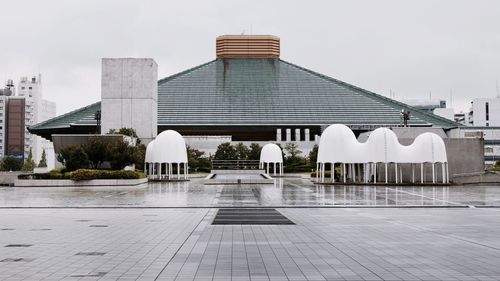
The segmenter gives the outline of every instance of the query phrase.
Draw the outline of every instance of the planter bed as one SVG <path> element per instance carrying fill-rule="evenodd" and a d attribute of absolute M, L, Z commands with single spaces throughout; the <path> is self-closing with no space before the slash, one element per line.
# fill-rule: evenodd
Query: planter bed
<path fill-rule="evenodd" d="M 142 178 L 140 179 L 98 179 L 83 181 L 75 181 L 67 179 L 16 179 L 14 182 L 14 186 L 19 187 L 48 187 L 61 186 L 59 187 L 67 186 L 71 187 L 78 186 L 134 186 L 144 184 L 148 182 L 148 178 Z"/>

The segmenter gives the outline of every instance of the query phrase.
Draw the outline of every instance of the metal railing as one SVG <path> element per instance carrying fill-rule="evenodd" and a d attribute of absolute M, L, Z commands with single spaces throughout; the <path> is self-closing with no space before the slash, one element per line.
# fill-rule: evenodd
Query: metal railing
<path fill-rule="evenodd" d="M 211 162 L 212 166 L 212 170 L 254 170 L 259 169 L 259 160 L 212 160 Z"/>

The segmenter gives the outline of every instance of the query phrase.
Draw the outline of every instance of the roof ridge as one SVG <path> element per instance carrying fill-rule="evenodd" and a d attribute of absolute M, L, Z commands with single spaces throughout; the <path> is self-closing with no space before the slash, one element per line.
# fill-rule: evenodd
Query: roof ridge
<path fill-rule="evenodd" d="M 199 65 L 185 70 L 180 72 L 163 78 L 159 80 L 158 81 L 158 85 L 163 84 L 161 83 L 167 82 L 177 77 L 185 74 L 192 71 L 196 70 L 205 66 L 216 61 L 218 59 L 215 59 L 210 61 Z"/>
<path fill-rule="evenodd" d="M 369 95 L 380 100 L 386 101 L 405 107 L 406 109 L 410 109 L 427 117 L 437 119 L 450 125 L 450 127 L 456 127 L 463 126 L 460 124 L 440 116 L 433 114 L 427 112 L 422 110 L 399 101 L 394 100 L 381 95 L 371 91 L 361 88 L 351 84 L 331 77 L 314 71 L 294 64 L 281 59 L 280 61 L 287 64 L 291 66 L 310 73 L 321 78 L 335 82 L 345 87 L 357 90 L 366 95 Z"/>
<path fill-rule="evenodd" d="M 44 121 L 33 125 L 28 127 L 28 130 L 35 129 L 38 127 L 42 126 L 50 122 L 56 121 L 66 117 L 67 116 L 75 114 L 86 110 L 91 107 L 96 106 L 99 104 L 101 104 L 101 101 L 99 101 L 83 107 L 82 107 L 66 113 Z"/>

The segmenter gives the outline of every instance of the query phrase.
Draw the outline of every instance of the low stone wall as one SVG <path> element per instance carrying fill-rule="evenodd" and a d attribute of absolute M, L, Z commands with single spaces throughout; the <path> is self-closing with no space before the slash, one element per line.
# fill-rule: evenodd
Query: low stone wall
<path fill-rule="evenodd" d="M 62 187 L 67 186 L 71 187 L 78 186 L 132 186 L 144 184 L 148 182 L 147 177 L 142 179 L 103 179 L 84 181 L 62 180 L 26 180 L 16 179 L 13 186 L 20 187 Z"/>
<path fill-rule="evenodd" d="M 13 185 L 18 176 L 19 175 L 23 173 L 24 172 L 17 171 L 15 172 L 0 172 L 0 185 Z"/>
<path fill-rule="evenodd" d="M 453 178 L 453 182 L 456 184 L 462 184 L 460 185 L 469 184 L 491 184 L 500 185 L 500 173 L 496 172 L 487 172 L 483 173 L 474 173 L 468 174 L 454 175 Z"/>

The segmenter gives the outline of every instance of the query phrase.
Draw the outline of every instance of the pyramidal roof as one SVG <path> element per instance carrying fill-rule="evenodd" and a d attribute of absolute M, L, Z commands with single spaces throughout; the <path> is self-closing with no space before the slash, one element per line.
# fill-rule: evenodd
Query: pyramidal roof
<path fill-rule="evenodd" d="M 411 107 L 407 105 L 279 59 L 265 58 L 225 58 L 217 59 L 158 81 L 158 126 L 237 126 L 328 125 L 338 123 L 354 126 L 396 126 L 400 124 L 400 113 L 402 109 L 411 111 L 410 126 L 433 126 L 447 128 L 460 126 L 455 122 Z M 94 114 L 100 107 L 100 102 L 35 125 L 29 128 L 34 133 L 62 127 L 85 126 L 95 125 Z"/>

